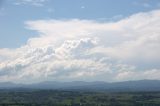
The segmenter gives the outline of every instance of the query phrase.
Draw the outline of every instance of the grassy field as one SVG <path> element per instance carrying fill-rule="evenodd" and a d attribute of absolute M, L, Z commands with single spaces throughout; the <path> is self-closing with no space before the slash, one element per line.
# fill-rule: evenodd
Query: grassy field
<path fill-rule="evenodd" d="M 48 90 L 0 90 L 0 106 L 160 106 L 160 92 L 96 92 L 78 91 L 68 91 Z"/>

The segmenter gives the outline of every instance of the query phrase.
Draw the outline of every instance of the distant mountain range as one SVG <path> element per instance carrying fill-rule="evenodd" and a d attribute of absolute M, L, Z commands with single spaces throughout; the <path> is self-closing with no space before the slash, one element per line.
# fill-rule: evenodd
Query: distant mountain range
<path fill-rule="evenodd" d="M 110 83 L 98 81 L 94 82 L 75 81 L 71 82 L 56 82 L 54 81 L 44 82 L 33 84 L 17 84 L 9 82 L 6 82 L 0 83 L 0 89 L 14 89 L 12 88 L 21 89 L 46 89 L 63 90 L 84 90 L 89 91 L 93 90 L 100 91 L 160 91 L 160 80 L 140 80 L 136 81 L 130 81 L 118 82 Z"/>

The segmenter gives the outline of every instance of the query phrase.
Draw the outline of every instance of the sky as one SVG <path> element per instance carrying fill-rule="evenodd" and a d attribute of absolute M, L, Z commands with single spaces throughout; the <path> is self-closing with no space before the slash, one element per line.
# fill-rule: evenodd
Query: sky
<path fill-rule="evenodd" d="M 0 74 L 0 81 L 3 82 L 28 83 L 34 83 L 44 81 L 102 81 L 111 82 L 148 79 L 159 80 L 160 72 L 160 28 L 160 0 L 83 0 L 1 0 L 0 3 Z"/>

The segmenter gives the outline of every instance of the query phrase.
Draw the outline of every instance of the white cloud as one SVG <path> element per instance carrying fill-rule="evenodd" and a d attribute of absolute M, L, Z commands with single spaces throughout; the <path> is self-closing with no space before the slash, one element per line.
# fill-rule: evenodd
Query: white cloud
<path fill-rule="evenodd" d="M 39 6 L 43 6 L 45 2 L 49 1 L 47 0 L 15 0 L 17 1 L 13 4 L 18 5 L 28 5 Z"/>
<path fill-rule="evenodd" d="M 101 23 L 93 21 L 83 20 L 63 20 L 61 21 L 57 20 L 41 21 L 43 20 L 37 21 L 32 21 L 27 23 L 30 27 L 32 29 L 37 30 L 41 33 L 41 37 L 37 38 L 32 38 L 29 40 L 29 44 L 36 47 L 41 45 L 39 44 L 43 44 L 40 46 L 51 44 L 56 45 L 61 44 L 64 40 L 68 39 L 70 40 L 75 39 L 79 39 L 84 37 L 88 37 L 92 38 L 96 37 L 100 40 L 99 45 L 98 47 L 93 49 L 97 49 L 101 48 L 101 50 L 96 50 L 97 52 L 105 52 L 104 54 L 109 55 L 107 56 L 112 56 L 115 58 L 125 59 L 132 58 L 138 58 L 154 60 L 155 59 L 159 60 L 159 45 L 160 38 L 159 34 L 160 32 L 159 28 L 160 24 L 157 22 L 160 21 L 159 16 L 159 11 L 151 11 L 153 12 L 145 13 L 141 13 L 131 16 L 130 17 L 117 22 L 109 23 Z M 144 19 L 145 16 L 145 21 Z M 103 47 L 103 51 L 102 50 Z"/>
<path fill-rule="evenodd" d="M 160 11 L 158 10 L 149 12 L 136 14 L 129 17 L 116 22 L 99 22 L 91 20 L 81 20 L 77 19 L 69 20 L 46 20 L 26 21 L 27 28 L 37 31 L 39 34 L 39 36 L 28 40 L 27 44 L 19 48 L 11 50 L 12 49 L 0 49 L 0 81 L 16 81 L 23 82 L 27 83 L 48 80 L 69 80 L 87 80 L 94 81 L 92 80 L 115 81 L 129 80 L 146 79 L 159 79 L 159 67 L 158 63 L 160 63 L 160 29 L 159 31 L 160 23 Z"/>

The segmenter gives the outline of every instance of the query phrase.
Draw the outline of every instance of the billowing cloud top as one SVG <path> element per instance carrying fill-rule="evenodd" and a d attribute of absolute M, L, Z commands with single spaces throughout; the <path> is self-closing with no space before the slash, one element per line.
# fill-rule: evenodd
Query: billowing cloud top
<path fill-rule="evenodd" d="M 81 20 L 77 19 L 67 20 L 44 20 L 28 21 L 26 22 L 27 28 L 37 31 L 39 35 L 38 37 L 30 38 L 26 44 L 19 48 L 15 49 L 0 49 L 0 81 L 11 81 L 16 82 L 29 83 L 43 81 L 47 80 L 66 81 L 80 80 L 95 81 L 122 81 L 127 80 L 150 79 L 160 79 L 160 65 L 159 67 L 160 59 L 160 16 L 160 10 L 157 10 L 149 12 L 136 14 L 116 22 L 99 22 L 91 20 Z"/>

